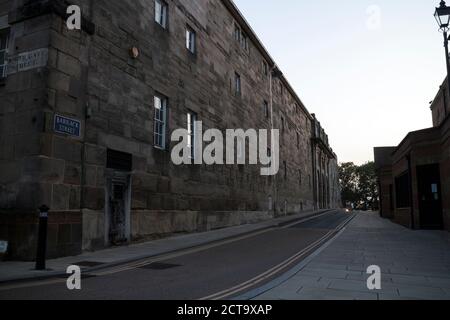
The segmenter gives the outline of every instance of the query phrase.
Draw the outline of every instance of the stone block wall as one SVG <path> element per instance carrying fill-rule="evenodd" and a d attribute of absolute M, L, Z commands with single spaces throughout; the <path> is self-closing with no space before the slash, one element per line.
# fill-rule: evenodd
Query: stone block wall
<path fill-rule="evenodd" d="M 108 168 L 107 163 L 107 149 L 132 154 L 131 187 L 131 226 L 133 239 L 137 240 L 169 234 L 208 230 L 257 221 L 318 208 L 314 193 L 313 155 L 311 145 L 313 119 L 284 77 L 273 79 L 273 113 L 266 116 L 264 101 L 270 103 L 270 76 L 264 73 L 263 65 L 275 66 L 266 52 L 261 52 L 261 44 L 248 37 L 248 51 L 234 37 L 236 22 L 243 29 L 242 21 L 221 0 L 168 0 L 168 26 L 165 30 L 154 20 L 155 0 L 128 1 L 118 0 L 73 0 L 82 8 L 83 20 L 94 30 L 68 31 L 63 14 L 51 10 L 22 20 L 10 21 L 13 45 L 18 52 L 43 48 L 49 49 L 46 66 L 8 76 L 5 87 L 0 87 L 1 108 L 0 163 L 0 210 L 10 215 L 25 212 L 34 217 L 37 207 L 44 203 L 49 205 L 56 222 L 51 231 L 51 255 L 75 254 L 83 249 L 98 249 L 105 245 L 105 225 Z M 174 166 L 170 158 L 170 151 L 174 144 L 169 141 L 172 130 L 187 127 L 187 115 L 190 111 L 196 113 L 204 128 L 231 129 L 281 129 L 280 173 L 273 177 L 261 177 L 258 166 Z M 156 149 L 153 144 L 155 93 L 168 97 L 167 150 Z M 81 136 L 76 138 L 55 133 L 53 127 L 54 115 L 77 119 L 81 124 Z M 321 206 L 333 206 L 332 193 L 337 194 L 336 161 L 321 167 L 324 182 L 328 178 L 327 200 Z M 196 53 L 192 54 L 186 48 L 185 30 L 187 26 L 196 32 Z M 237 96 L 233 85 L 236 72 L 241 76 L 242 93 Z M 12 1 L 0 1 L 3 14 L 14 9 Z M 12 242 L 31 248 L 35 237 L 25 241 L 20 237 Z M 131 48 L 138 48 L 139 55 L 135 60 L 130 54 Z M 13 250 L 20 257 L 31 257 L 28 253 Z M 18 8 L 26 2 L 13 2 Z M 10 233 L 13 227 L 1 227 Z M 68 5 L 64 0 L 56 3 Z M 30 226 L 35 231 L 35 221 Z"/>

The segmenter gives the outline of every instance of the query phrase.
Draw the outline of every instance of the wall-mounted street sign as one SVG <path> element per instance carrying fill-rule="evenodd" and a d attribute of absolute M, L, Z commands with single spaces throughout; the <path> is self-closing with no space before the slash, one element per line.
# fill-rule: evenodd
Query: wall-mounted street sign
<path fill-rule="evenodd" d="M 55 115 L 54 122 L 54 131 L 61 134 L 64 134 L 76 137 L 81 137 L 81 121 L 58 115 Z"/>
<path fill-rule="evenodd" d="M 10 56 L 8 57 L 7 70 L 7 74 L 10 75 L 20 72 L 31 70 L 36 68 L 45 67 L 48 61 L 48 48 L 39 49 L 18 54 L 19 55 Z"/>
<path fill-rule="evenodd" d="M 45 66 L 47 64 L 48 56 L 48 50 L 49 49 L 45 48 L 44 49 L 40 49 L 28 52 L 21 54 L 18 55 L 18 72 L 30 70 L 36 68 Z"/>

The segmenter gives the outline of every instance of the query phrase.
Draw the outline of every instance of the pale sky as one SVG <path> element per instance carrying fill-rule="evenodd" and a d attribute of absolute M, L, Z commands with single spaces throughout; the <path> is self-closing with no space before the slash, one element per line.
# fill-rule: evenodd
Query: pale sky
<path fill-rule="evenodd" d="M 234 0 L 236 4 L 279 66 L 310 112 L 315 113 L 329 135 L 331 145 L 337 154 L 340 162 L 352 161 L 360 164 L 373 159 L 373 147 L 398 145 L 408 132 L 433 126 L 429 107 L 445 77 L 445 58 L 442 35 L 433 16 L 435 8 L 441 0 L 343 0 Z M 380 18 L 377 24 L 377 11 Z"/>

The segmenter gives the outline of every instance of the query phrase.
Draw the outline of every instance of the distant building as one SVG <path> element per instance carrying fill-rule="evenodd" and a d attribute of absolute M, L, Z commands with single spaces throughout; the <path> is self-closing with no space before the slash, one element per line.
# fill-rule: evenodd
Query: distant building
<path fill-rule="evenodd" d="M 445 229 L 450 231 L 450 118 L 450 102 L 447 85 L 445 80 L 431 106 L 434 127 L 409 133 L 398 147 L 375 148 L 375 160 L 379 182 L 380 200 L 380 213 L 383 217 L 391 219 L 403 225 L 416 229 Z"/>
<path fill-rule="evenodd" d="M 84 250 L 94 250 L 118 244 L 181 233 L 203 231 L 259 221 L 279 216 L 325 208 L 334 208 L 340 205 L 336 157 L 328 142 L 328 138 L 316 118 L 310 114 L 237 8 L 230 0 L 152 0 L 104 1 L 74 0 L 82 9 L 82 31 L 69 31 L 66 26 L 66 9 L 70 2 L 44 0 L 24 1 L 2 0 L 0 4 L 0 200 L 0 239 L 10 241 L 11 258 L 34 259 L 36 247 L 38 207 L 44 203 L 51 208 L 49 216 L 48 256 L 53 257 L 78 254 Z M 175 166 L 171 161 L 171 133 L 178 128 L 192 129 L 195 120 L 203 121 L 204 129 L 281 129 L 280 172 L 274 177 L 262 177 L 257 166 Z"/>

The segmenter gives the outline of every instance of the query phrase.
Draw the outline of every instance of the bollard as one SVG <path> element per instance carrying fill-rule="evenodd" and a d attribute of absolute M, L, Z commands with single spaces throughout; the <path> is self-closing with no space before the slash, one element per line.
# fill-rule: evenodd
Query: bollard
<path fill-rule="evenodd" d="M 38 246 L 37 247 L 36 270 L 46 270 L 46 259 L 47 235 L 48 217 L 48 213 L 50 209 L 45 204 L 39 208 L 40 213 L 39 220 Z"/>

